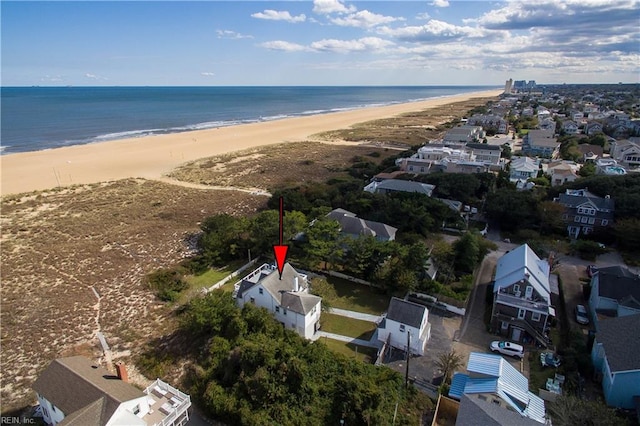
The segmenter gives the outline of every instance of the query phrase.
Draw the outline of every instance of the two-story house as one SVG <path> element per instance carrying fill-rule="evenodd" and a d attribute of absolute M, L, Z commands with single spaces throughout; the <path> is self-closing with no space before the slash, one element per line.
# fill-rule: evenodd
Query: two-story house
<path fill-rule="evenodd" d="M 492 145 L 480 143 L 468 143 L 465 148 L 469 153 L 475 157 L 475 161 L 484 163 L 491 166 L 497 166 L 501 164 L 501 153 L 502 151 L 500 145 Z"/>
<path fill-rule="evenodd" d="M 640 314 L 640 276 L 634 274 L 626 268 L 619 266 L 610 266 L 612 267 L 601 268 L 591 277 L 591 291 L 589 299 L 589 306 L 594 328 L 599 331 L 600 318 L 620 317 Z"/>
<path fill-rule="evenodd" d="M 409 343 L 411 355 L 424 355 L 427 342 L 430 338 L 431 325 L 428 321 L 428 309 L 424 306 L 416 303 L 393 297 L 390 302 L 388 310 L 386 315 L 378 328 L 378 340 L 400 350 L 406 351 Z"/>
<path fill-rule="evenodd" d="M 638 408 L 636 399 L 640 398 L 640 341 L 640 313 L 603 320 L 596 334 L 591 353 L 591 357 L 597 378 L 601 380 L 604 395 L 607 405 L 618 408 L 629 409 Z"/>
<path fill-rule="evenodd" d="M 234 297 L 238 306 L 243 307 L 247 302 L 266 309 L 286 328 L 292 329 L 305 338 L 310 339 L 319 328 L 321 312 L 321 298 L 308 293 L 307 276 L 296 271 L 290 264 L 285 263 L 281 276 L 273 265 L 264 264 L 235 284 Z"/>
<path fill-rule="evenodd" d="M 631 168 L 640 168 L 640 143 L 639 138 L 632 138 L 628 140 L 613 141 L 611 144 L 610 156 L 622 165 Z"/>
<path fill-rule="evenodd" d="M 591 193 L 586 188 L 574 190 L 569 189 L 554 200 L 565 206 L 565 212 L 563 215 L 563 219 L 567 225 L 567 230 L 570 237 L 576 238 L 581 234 L 588 234 L 599 228 L 609 227 L 613 224 L 614 212 L 615 209 L 614 202 L 608 195 L 603 198 Z"/>
<path fill-rule="evenodd" d="M 443 137 L 443 142 L 445 145 L 462 146 L 470 142 L 476 142 L 484 138 L 485 134 L 481 126 L 477 126 L 463 125 L 464 126 L 455 127 L 447 131 Z"/>
<path fill-rule="evenodd" d="M 514 157 L 509 164 L 510 177 L 510 181 L 515 183 L 524 181 L 525 182 L 531 178 L 536 178 L 540 169 L 539 165 L 539 161 L 528 157 Z"/>
<path fill-rule="evenodd" d="M 58 424 L 84 426 L 124 425 L 137 426 L 157 425 L 170 426 L 183 426 L 189 421 L 188 409 L 191 405 L 190 396 L 159 379 L 155 381 L 143 391 L 128 383 L 128 376 L 125 365 L 121 363 L 116 364 L 116 375 L 82 355 L 55 359 L 39 376 L 33 384 L 45 423 L 54 426 Z"/>
<path fill-rule="evenodd" d="M 550 267 L 548 262 L 539 258 L 527 244 L 523 244 L 502 256 L 498 261 L 493 288 L 492 326 L 493 330 L 513 341 L 529 343 L 535 341 L 545 346 L 549 343 L 546 335 L 550 320 L 555 316 L 555 310 L 552 304 L 552 294 L 558 294 L 557 283 L 550 282 Z"/>
<path fill-rule="evenodd" d="M 552 131 L 537 129 L 531 129 L 523 139 L 523 143 L 522 152 L 527 155 L 544 157 L 553 159 L 558 155 L 560 144 L 554 136 Z"/>
<path fill-rule="evenodd" d="M 482 413 L 468 422 L 461 422 L 467 414 L 460 415 L 460 425 L 486 425 L 491 424 L 530 425 L 529 420 L 541 424 L 548 424 L 544 400 L 529 391 L 529 380 L 501 356 L 483 353 L 470 352 L 466 373 L 456 372 L 453 376 L 448 396 L 461 401 L 461 409 L 464 397 L 478 401 L 482 407 L 482 411 L 496 412 L 486 419 Z M 507 412 L 516 413 L 522 418 L 528 421 L 521 422 L 516 416 L 507 416 Z M 508 419 L 509 423 L 501 423 L 502 419 Z M 498 422 L 494 423 L 497 418 Z"/>

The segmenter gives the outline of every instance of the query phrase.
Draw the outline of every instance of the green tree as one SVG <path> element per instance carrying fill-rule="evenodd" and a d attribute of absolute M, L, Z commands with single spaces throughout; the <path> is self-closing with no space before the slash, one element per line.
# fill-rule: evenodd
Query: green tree
<path fill-rule="evenodd" d="M 238 218 L 225 214 L 221 214 L 206 218 L 202 223 L 201 228 L 203 232 L 198 242 L 202 257 L 211 264 L 220 264 L 227 261 L 244 257 L 246 251 L 249 246 L 249 236 L 248 232 L 249 224 L 248 220 L 244 218 Z"/>
<path fill-rule="evenodd" d="M 453 349 L 451 351 L 447 352 L 440 353 L 435 361 L 436 365 L 443 373 L 445 383 L 451 383 L 451 378 L 454 372 L 461 367 L 462 367 L 463 363 L 462 356 Z"/>
<path fill-rule="evenodd" d="M 312 265 L 321 262 L 325 262 L 325 267 L 342 257 L 342 251 L 340 237 L 340 226 L 337 221 L 324 217 L 316 219 L 307 232 L 308 243 L 304 247 L 306 256 L 308 260 Z"/>
<path fill-rule="evenodd" d="M 592 176 L 596 174 L 596 168 L 595 164 L 591 162 L 586 162 L 580 169 L 578 173 L 579 175 L 583 177 L 587 177 Z"/>
<path fill-rule="evenodd" d="M 224 334 L 226 325 L 239 313 L 234 300 L 225 292 L 214 291 L 209 293 L 204 297 L 197 297 L 191 300 L 184 310 L 181 320 L 181 324 L 187 331 L 196 336 Z"/>
<path fill-rule="evenodd" d="M 561 426 L 572 426 L 576 425 L 589 426 L 622 426 L 630 424 L 626 419 L 617 416 L 615 410 L 598 401 L 581 399 L 572 395 L 562 395 L 549 405 L 549 413 L 554 425 Z"/>
<path fill-rule="evenodd" d="M 480 248 L 477 234 L 471 232 L 467 232 L 453 244 L 454 258 L 454 266 L 457 276 L 473 273 L 474 270 L 480 259 Z"/>
<path fill-rule="evenodd" d="M 640 219 L 634 218 L 627 218 L 625 219 L 621 219 L 616 222 L 614 226 L 614 230 L 618 243 L 622 249 L 630 251 L 640 252 Z"/>

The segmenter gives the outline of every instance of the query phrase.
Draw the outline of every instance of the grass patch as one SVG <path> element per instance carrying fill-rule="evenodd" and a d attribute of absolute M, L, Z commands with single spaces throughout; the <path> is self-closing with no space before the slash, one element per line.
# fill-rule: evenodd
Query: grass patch
<path fill-rule="evenodd" d="M 232 262 L 226 266 L 219 268 L 211 268 L 201 274 L 184 276 L 184 280 L 188 283 L 189 287 L 188 291 L 183 292 L 179 301 L 180 303 L 184 303 L 194 294 L 200 291 L 204 288 L 209 287 L 218 282 L 239 268 L 245 261 L 240 260 L 238 261 Z M 237 279 L 232 279 L 221 287 L 221 290 L 226 291 L 233 292 L 233 287 Z"/>
<path fill-rule="evenodd" d="M 552 367 L 543 367 L 540 362 L 540 354 L 543 352 L 537 351 L 529 351 L 529 390 L 537 395 L 539 389 L 544 389 L 548 378 L 553 378 L 557 370 Z"/>
<path fill-rule="evenodd" d="M 364 285 L 354 283 L 343 279 L 332 277 L 314 278 L 311 283 L 312 293 L 323 297 L 323 303 L 331 307 L 375 315 L 380 315 L 387 310 L 391 296 L 385 294 L 380 290 Z"/>
<path fill-rule="evenodd" d="M 373 364 L 378 351 L 374 348 L 356 345 L 354 344 L 326 338 L 322 338 L 320 341 L 326 345 L 332 351 L 343 354 L 351 358 L 355 358 L 369 364 Z"/>
<path fill-rule="evenodd" d="M 322 331 L 342 335 L 348 336 L 364 340 L 370 340 L 376 329 L 376 324 L 371 322 L 342 316 L 329 313 L 323 313 L 321 319 Z"/>

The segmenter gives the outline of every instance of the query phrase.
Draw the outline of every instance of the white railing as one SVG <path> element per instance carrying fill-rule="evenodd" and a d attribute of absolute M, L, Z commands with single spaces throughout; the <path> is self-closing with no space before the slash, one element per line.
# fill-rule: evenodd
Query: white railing
<path fill-rule="evenodd" d="M 150 395 L 155 388 L 159 388 L 170 393 L 180 401 L 168 415 L 162 419 L 158 426 L 167 426 L 174 425 L 176 420 L 180 420 L 178 424 L 181 425 L 188 419 L 188 413 L 186 413 L 191 404 L 190 396 L 184 393 L 178 389 L 159 379 L 157 379 L 145 389 L 144 393 Z M 184 416 L 184 420 L 180 418 Z"/>

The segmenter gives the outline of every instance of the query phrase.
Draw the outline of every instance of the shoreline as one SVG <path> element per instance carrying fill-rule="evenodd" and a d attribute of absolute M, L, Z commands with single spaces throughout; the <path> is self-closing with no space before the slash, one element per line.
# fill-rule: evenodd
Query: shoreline
<path fill-rule="evenodd" d="M 502 90 L 488 90 L 434 98 L 426 100 L 296 117 L 183 132 L 122 139 L 35 151 L 6 154 L 0 156 L 1 175 L 0 188 L 1 196 L 82 184 L 89 184 L 130 178 L 159 179 L 182 164 L 199 159 L 272 144 L 310 140 L 311 136 L 318 133 L 345 128 L 360 123 L 463 101 L 473 98 L 498 96 Z"/>

